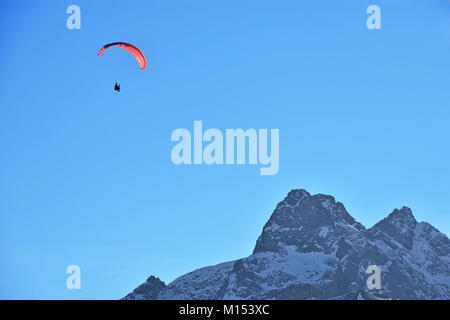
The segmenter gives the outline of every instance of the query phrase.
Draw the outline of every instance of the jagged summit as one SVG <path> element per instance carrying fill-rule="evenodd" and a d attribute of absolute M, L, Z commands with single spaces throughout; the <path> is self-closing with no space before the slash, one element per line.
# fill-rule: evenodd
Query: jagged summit
<path fill-rule="evenodd" d="M 361 299 L 450 299 L 450 240 L 427 222 L 417 222 L 409 208 L 396 209 L 388 216 L 369 229 L 365 228 L 347 212 L 343 204 L 335 200 L 332 196 L 321 194 L 312 195 L 303 189 L 294 189 L 278 204 L 263 229 L 250 256 L 238 260 L 196 270 L 178 278 L 166 286 L 160 279 L 151 276 L 124 299 Z M 366 286 L 367 275 L 366 270 L 369 265 L 378 265 L 382 272 L 381 289 L 369 291 Z"/>
<path fill-rule="evenodd" d="M 387 223 L 402 226 L 414 227 L 417 223 L 417 222 L 410 208 L 403 206 L 400 210 L 398 209 L 394 209 L 392 213 L 387 217 L 379 222 L 378 224 L 383 224 Z"/>
<path fill-rule="evenodd" d="M 395 241 L 401 244 L 406 248 L 410 250 L 412 249 L 416 225 L 417 227 L 417 222 L 412 213 L 411 209 L 407 207 L 402 207 L 400 210 L 396 209 L 387 217 L 382 220 L 373 226 L 370 230 L 372 233 L 379 237 L 383 237 L 385 241 L 391 242 Z"/>
<path fill-rule="evenodd" d="M 336 202 L 334 197 L 329 195 L 321 194 L 312 195 L 303 189 L 293 189 L 288 194 L 286 198 L 278 204 L 268 223 L 274 220 L 283 223 L 287 223 L 289 227 L 293 227 L 291 223 L 316 225 L 325 223 L 326 224 L 333 224 L 338 219 L 342 220 L 351 225 L 357 228 L 364 228 L 359 222 L 349 215 L 342 203 Z"/>
<path fill-rule="evenodd" d="M 165 288 L 166 287 L 165 283 L 158 278 L 152 275 L 147 280 L 147 281 L 139 286 L 131 293 L 125 298 L 130 299 L 136 299 L 140 297 L 146 297 L 146 299 L 151 299 L 149 300 L 157 299 L 159 292 Z"/>
<path fill-rule="evenodd" d="M 326 239 L 343 233 L 353 233 L 359 230 L 365 229 L 359 222 L 349 215 L 342 203 L 335 201 L 334 197 L 322 194 L 310 195 L 306 190 L 300 189 L 295 189 L 290 191 L 286 198 L 279 203 L 264 227 L 262 233 L 258 239 L 253 253 L 268 251 L 277 251 L 285 245 L 295 245 L 303 252 L 308 252 L 324 250 Z M 326 252 L 332 249 L 326 248 Z"/>

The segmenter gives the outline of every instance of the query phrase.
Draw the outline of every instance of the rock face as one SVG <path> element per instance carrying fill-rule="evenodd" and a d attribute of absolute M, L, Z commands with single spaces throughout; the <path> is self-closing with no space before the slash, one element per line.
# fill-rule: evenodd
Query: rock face
<path fill-rule="evenodd" d="M 145 299 L 152 300 L 157 299 L 159 294 L 162 290 L 166 288 L 166 287 L 165 283 L 158 278 L 154 277 L 155 276 L 150 276 L 145 283 L 142 284 L 136 288 L 133 292 L 128 295 L 127 294 L 127 299 L 133 300 L 134 299 L 138 299 L 141 297 L 145 297 Z"/>
<path fill-rule="evenodd" d="M 199 269 L 178 278 L 168 285 L 153 276 L 123 299 L 362 299 L 450 299 L 450 240 L 427 222 L 417 222 L 409 208 L 396 209 L 388 216 L 368 230 L 350 215 L 343 205 L 331 196 L 319 194 L 311 196 L 306 190 L 293 190 L 278 205 L 265 225 L 252 254 L 245 258 Z M 377 265 L 381 270 L 381 288 L 368 290 L 366 284 L 367 278 L 371 275 L 366 272 L 368 265 Z"/>

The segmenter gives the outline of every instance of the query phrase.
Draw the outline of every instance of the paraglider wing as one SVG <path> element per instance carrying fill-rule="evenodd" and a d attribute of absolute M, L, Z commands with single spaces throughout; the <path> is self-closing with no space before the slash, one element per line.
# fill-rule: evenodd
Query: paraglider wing
<path fill-rule="evenodd" d="M 146 61 L 144 56 L 140 50 L 134 46 L 128 43 L 122 42 L 113 42 L 115 43 L 110 43 L 105 45 L 99 50 L 97 55 L 100 55 L 103 51 L 112 46 L 119 46 L 131 53 L 135 58 L 139 64 L 140 68 L 144 69 L 146 65 Z"/>

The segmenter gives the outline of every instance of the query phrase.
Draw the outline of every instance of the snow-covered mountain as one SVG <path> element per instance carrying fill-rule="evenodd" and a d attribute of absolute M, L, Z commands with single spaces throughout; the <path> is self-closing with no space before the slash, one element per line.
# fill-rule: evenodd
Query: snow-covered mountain
<path fill-rule="evenodd" d="M 167 285 L 153 275 L 123 299 L 374 299 L 378 298 L 395 299 L 450 299 L 450 240 L 427 222 L 417 222 L 409 208 L 396 209 L 387 217 L 368 230 L 350 215 L 343 205 L 331 196 L 321 194 L 311 195 L 306 190 L 293 190 L 277 206 L 264 228 L 251 255 L 245 258 L 199 269 L 179 277 Z M 381 268 L 381 289 L 368 289 L 366 283 L 369 276 L 365 271 L 370 264 Z"/>

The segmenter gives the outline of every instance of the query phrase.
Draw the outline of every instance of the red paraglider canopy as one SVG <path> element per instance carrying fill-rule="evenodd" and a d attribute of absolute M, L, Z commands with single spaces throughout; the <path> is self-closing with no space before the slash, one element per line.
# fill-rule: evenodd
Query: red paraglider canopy
<path fill-rule="evenodd" d="M 140 50 L 134 46 L 128 43 L 122 42 L 113 42 L 115 43 L 110 43 L 105 45 L 98 51 L 97 55 L 100 55 L 103 51 L 112 46 L 119 46 L 123 48 L 132 54 L 138 62 L 141 69 L 144 69 L 146 65 L 146 61 L 144 56 Z"/>

